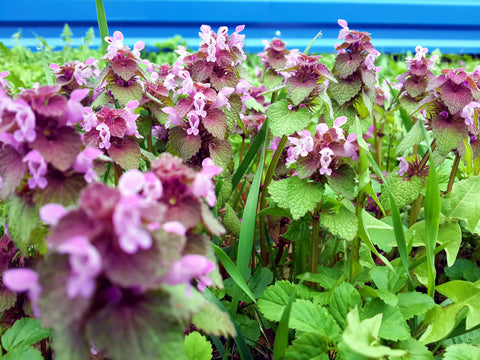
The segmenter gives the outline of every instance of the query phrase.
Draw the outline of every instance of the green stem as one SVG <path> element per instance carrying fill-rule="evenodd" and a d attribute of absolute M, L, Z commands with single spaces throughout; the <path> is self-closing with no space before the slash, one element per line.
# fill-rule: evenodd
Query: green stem
<path fill-rule="evenodd" d="M 382 145 L 381 138 L 379 141 L 379 136 L 378 132 L 379 130 L 377 126 L 376 116 L 373 116 L 374 126 L 374 142 L 375 146 L 376 158 L 377 165 L 381 168 L 381 151 Z"/>
<path fill-rule="evenodd" d="M 459 154 L 456 154 L 456 155 L 453 166 L 451 171 L 447 188 L 445 194 L 447 194 L 452 191 L 453 185 L 455 180 L 459 165 L 461 159 Z"/>
<path fill-rule="evenodd" d="M 421 170 L 425 167 L 426 164 L 429 159 L 430 155 L 430 151 L 427 151 L 421 161 L 419 165 L 418 169 Z M 436 146 L 436 140 L 435 138 L 432 142 L 430 147 L 432 152 L 435 150 Z"/>
<path fill-rule="evenodd" d="M 410 214 L 409 221 L 409 225 L 410 227 L 416 223 L 420 212 L 424 197 L 424 195 L 420 194 L 417 198 L 413 204 Z"/>
<path fill-rule="evenodd" d="M 312 215 L 313 220 L 312 227 L 312 232 L 311 255 L 311 266 L 310 273 L 318 273 L 318 253 L 319 249 L 320 219 L 320 211 L 323 198 L 322 199 L 314 211 Z"/>
<path fill-rule="evenodd" d="M 266 202 L 268 191 L 268 187 L 272 179 L 277 165 L 280 157 L 286 144 L 287 140 L 287 136 L 284 135 L 281 140 L 277 148 L 273 158 L 267 170 L 261 192 L 262 190 L 260 201 L 260 207 L 259 211 L 263 210 L 266 206 Z M 266 266 L 268 262 L 267 255 L 266 235 L 265 222 L 265 216 L 261 215 L 259 220 L 260 232 L 260 244 L 262 263 Z"/>
<path fill-rule="evenodd" d="M 113 162 L 114 172 L 115 186 L 118 186 L 119 178 L 120 178 L 122 174 L 122 170 L 120 166 L 118 164 L 114 163 Z"/>

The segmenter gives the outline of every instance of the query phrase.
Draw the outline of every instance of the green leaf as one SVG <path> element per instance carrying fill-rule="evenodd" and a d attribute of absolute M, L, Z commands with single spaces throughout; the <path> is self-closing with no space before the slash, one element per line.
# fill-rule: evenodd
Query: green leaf
<path fill-rule="evenodd" d="M 297 360 L 327 360 L 330 358 L 327 354 L 327 345 L 324 339 L 315 333 L 302 333 L 293 342 L 291 346 L 287 348 L 285 353 L 286 359 Z"/>
<path fill-rule="evenodd" d="M 328 90 L 331 95 L 337 102 L 341 107 L 345 103 L 349 101 L 357 95 L 362 87 L 362 83 L 360 79 L 356 77 L 356 79 L 350 81 L 339 79 L 337 83 L 330 81 Z"/>
<path fill-rule="evenodd" d="M 251 319 L 247 316 L 242 314 L 234 314 L 233 320 L 235 324 L 241 331 L 243 338 L 244 336 L 245 342 L 249 345 L 255 345 L 259 338 L 261 333 L 260 332 L 259 324 L 254 320 Z"/>
<path fill-rule="evenodd" d="M 402 154 L 406 151 L 412 149 L 414 145 L 418 145 L 423 139 L 423 134 L 420 121 L 417 121 L 406 135 L 402 139 L 402 140 L 395 150 L 395 154 L 398 155 Z"/>
<path fill-rule="evenodd" d="M 425 313 L 429 310 L 434 307 L 435 303 L 433 299 L 429 296 L 425 294 L 417 292 L 405 292 L 397 294 L 398 302 L 398 306 L 405 319 L 409 319 L 415 316 L 421 315 Z"/>
<path fill-rule="evenodd" d="M 474 232 L 476 226 L 480 220 L 480 193 L 478 190 L 480 187 L 480 176 L 475 176 L 467 179 L 455 182 L 451 192 L 441 199 L 441 212 L 448 220 L 457 219 L 465 220 L 466 227 L 470 232 Z"/>
<path fill-rule="evenodd" d="M 341 329 L 331 314 L 330 315 L 326 308 L 319 306 L 308 300 L 296 299 L 292 306 L 290 317 L 290 327 L 294 329 L 306 332 L 316 333 L 327 339 L 332 340 L 336 342 L 340 340 L 341 336 Z"/>
<path fill-rule="evenodd" d="M 321 199 L 323 192 L 323 186 L 320 184 L 306 181 L 298 178 L 298 176 L 293 176 L 293 177 L 277 181 L 272 181 L 269 187 L 269 191 L 274 201 L 281 207 L 285 209 L 289 209 L 295 221 L 304 215 L 309 211 L 313 211 L 318 203 Z"/>
<path fill-rule="evenodd" d="M 351 200 L 355 197 L 355 187 L 356 181 L 355 176 L 355 172 L 352 167 L 346 164 L 342 164 L 339 168 L 332 172 L 332 175 L 328 177 L 328 181 L 333 190 L 339 194 L 343 194 L 347 198 Z"/>
<path fill-rule="evenodd" d="M 310 94 L 314 90 L 317 85 L 317 81 L 315 77 L 309 77 L 304 80 L 297 77 L 293 76 L 288 78 L 286 82 L 285 87 L 288 93 L 288 97 L 290 98 L 294 106 L 300 105 Z"/>
<path fill-rule="evenodd" d="M 213 352 L 211 344 L 206 338 L 206 337 L 202 335 L 199 332 L 195 331 L 186 336 L 184 342 L 185 352 L 188 360 L 210 360 L 212 357 L 212 352 Z"/>
<path fill-rule="evenodd" d="M 383 221 L 377 219 L 365 211 L 363 210 L 361 213 L 364 229 L 366 233 L 372 242 L 382 250 L 388 253 L 391 249 L 391 245 L 395 245 L 395 235 L 392 226 L 388 224 Z"/>
<path fill-rule="evenodd" d="M 36 229 L 39 225 L 40 218 L 36 209 L 32 204 L 29 204 L 21 198 L 12 195 L 7 202 L 7 206 L 6 221 L 8 226 L 9 234 L 14 242 L 16 247 L 25 255 L 28 255 L 28 247 L 31 243 Z"/>
<path fill-rule="evenodd" d="M 138 169 L 140 162 L 141 155 L 140 148 L 138 144 L 134 139 L 126 137 L 117 141 L 112 142 L 111 147 L 107 150 L 108 154 L 112 159 L 116 163 L 126 170 L 131 169 Z"/>
<path fill-rule="evenodd" d="M 349 283 L 344 282 L 337 287 L 335 287 L 331 293 L 330 298 L 329 311 L 332 315 L 341 328 L 345 328 L 347 324 L 346 319 L 347 314 L 357 306 L 361 306 L 362 302 L 361 297 L 358 291 Z"/>
<path fill-rule="evenodd" d="M 212 159 L 215 165 L 224 169 L 228 167 L 229 164 L 232 160 L 232 146 L 228 140 L 219 140 L 217 139 L 210 142 L 208 146 L 211 159 Z"/>
<path fill-rule="evenodd" d="M 396 293 L 402 289 L 405 285 L 406 279 L 405 275 L 398 270 L 400 269 L 395 269 L 393 270 L 388 267 L 377 266 L 377 267 L 371 269 L 369 273 L 378 289 L 386 290 Z"/>
<path fill-rule="evenodd" d="M 143 91 L 141 85 L 135 82 L 133 84 L 127 87 L 121 86 L 122 85 L 115 84 L 110 87 L 110 90 L 114 98 L 119 102 L 120 106 L 125 106 L 129 101 L 136 100 L 140 101 L 143 95 Z"/>
<path fill-rule="evenodd" d="M 287 136 L 292 134 L 296 131 L 301 131 L 307 126 L 310 120 L 310 115 L 307 108 L 300 108 L 296 110 L 289 110 L 289 100 L 283 99 L 270 105 L 267 113 L 267 117 L 272 133 L 275 137 Z"/>
<path fill-rule="evenodd" d="M 263 105 L 258 102 L 257 101 L 257 100 L 253 98 L 250 98 L 245 101 L 246 108 L 254 110 L 257 112 L 265 113 L 265 109 Z"/>
<path fill-rule="evenodd" d="M 447 257 L 447 264 L 449 267 L 453 265 L 457 257 L 462 239 L 462 234 L 460 225 L 456 222 L 448 222 L 440 225 L 438 231 L 437 242 L 444 247 Z M 406 233 L 407 238 L 411 238 L 413 241 L 413 246 L 426 246 L 425 239 L 426 239 L 425 226 L 425 221 L 422 220 L 414 224 Z"/>
<path fill-rule="evenodd" d="M 281 318 L 283 312 L 289 301 L 290 297 L 292 293 L 296 292 L 295 285 L 287 281 L 277 281 L 274 286 L 269 286 L 263 293 L 258 300 L 258 306 L 260 310 L 267 319 L 273 321 L 279 321 Z"/>
<path fill-rule="evenodd" d="M 322 212 L 320 216 L 320 224 L 327 228 L 330 233 L 343 239 L 349 240 L 353 240 L 357 234 L 358 226 L 358 220 L 355 214 L 350 211 L 345 207 L 341 206 L 338 213 L 331 215 L 327 213 Z"/>
<path fill-rule="evenodd" d="M 290 317 L 293 301 L 296 293 L 292 292 L 289 297 L 285 307 L 282 313 L 281 319 L 278 326 L 276 333 L 273 352 L 273 360 L 278 360 L 283 359 L 289 340 L 289 327 Z"/>
<path fill-rule="evenodd" d="M 370 358 L 382 358 L 388 356 L 404 356 L 407 352 L 403 350 L 392 349 L 386 346 L 380 344 L 379 331 L 382 324 L 382 314 L 360 321 L 360 317 L 358 312 L 358 308 L 354 308 L 347 316 L 347 326 L 342 337 L 344 343 L 348 346 L 351 351 Z"/>
<path fill-rule="evenodd" d="M 386 182 L 389 187 L 390 188 L 395 199 L 396 204 L 400 208 L 413 202 L 418 196 L 422 187 L 422 182 L 421 178 L 417 176 L 413 176 L 411 179 L 407 180 L 403 178 L 397 174 L 390 174 L 386 178 Z M 380 196 L 380 200 L 383 206 L 386 211 L 390 210 L 389 195 L 385 188 L 385 185 L 382 185 L 382 192 Z"/>
<path fill-rule="evenodd" d="M 197 154 L 201 147 L 202 143 L 200 136 L 188 135 L 182 127 L 176 126 L 169 130 L 169 143 L 180 155 L 184 160 L 188 160 L 196 154 Z"/>
<path fill-rule="evenodd" d="M 457 344 L 448 346 L 444 355 L 444 360 L 480 360 L 480 348 L 477 346 L 466 344 Z"/>
<path fill-rule="evenodd" d="M 362 315 L 367 318 L 373 317 L 378 314 L 382 314 L 382 322 L 378 334 L 381 338 L 394 341 L 410 339 L 410 329 L 404 317 L 398 308 L 387 304 L 379 299 L 374 299 L 366 305 L 363 310 Z"/>
<path fill-rule="evenodd" d="M 5 333 L 2 337 L 2 345 L 5 350 L 9 352 L 13 350 L 27 347 L 36 343 L 50 336 L 50 330 L 42 327 L 38 319 L 28 318 L 22 318 L 16 321 L 14 325 L 9 329 Z"/>
<path fill-rule="evenodd" d="M 401 341 L 398 347 L 399 349 L 407 351 L 406 355 L 399 357 L 390 357 L 391 360 L 433 360 L 433 355 L 431 351 L 424 345 L 420 342 L 412 338 L 405 341 Z"/>
<path fill-rule="evenodd" d="M 209 334 L 220 336 L 228 337 L 230 336 L 234 337 L 237 333 L 228 313 L 221 310 L 213 303 L 208 303 L 196 314 L 193 316 L 192 323 L 199 329 L 204 331 Z"/>
<path fill-rule="evenodd" d="M 429 343 L 439 341 L 448 335 L 456 327 L 456 323 L 461 320 L 460 312 L 465 308 L 466 315 L 466 329 L 468 330 L 480 324 L 480 282 L 472 283 L 465 281 L 455 280 L 443 284 L 436 287 L 436 290 L 441 294 L 451 299 L 454 302 L 444 307 L 438 305 L 426 313 L 424 324 L 428 325 L 427 329 L 420 340 L 424 343 Z"/>
<path fill-rule="evenodd" d="M 40 351 L 36 349 L 28 347 L 24 348 L 17 348 L 9 352 L 0 358 L 3 360 L 44 360 L 44 359 Z"/>

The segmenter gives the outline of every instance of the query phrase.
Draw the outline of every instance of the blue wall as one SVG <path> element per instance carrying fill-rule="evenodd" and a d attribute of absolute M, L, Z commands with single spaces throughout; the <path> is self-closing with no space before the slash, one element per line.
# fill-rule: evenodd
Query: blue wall
<path fill-rule="evenodd" d="M 263 49 L 262 39 L 272 39 L 279 30 L 281 39 L 288 43 L 288 48 L 305 48 L 318 31 L 323 32 L 323 37 L 315 42 L 312 52 L 332 52 L 340 28 L 336 21 L 340 18 L 347 20 L 350 28 L 370 32 L 375 46 L 382 52 L 396 52 L 413 51 L 417 44 L 433 50 L 438 47 L 442 52 L 472 53 L 480 54 L 480 0 L 309 0 L 208 0 L 204 1 L 186 0 L 103 0 L 110 31 L 120 30 L 125 34 L 125 44 L 131 45 L 142 39 L 148 46 L 178 34 L 185 38 L 192 49 L 196 49 L 199 43 L 198 34 L 200 25 L 209 23 L 215 31 L 220 25 L 227 25 L 232 32 L 238 24 L 245 24 L 245 44 L 247 52 L 257 52 Z M 22 27 L 22 37 L 20 44 L 34 48 L 38 42 L 36 34 L 46 39 L 51 46 L 62 46 L 60 36 L 65 22 L 69 24 L 74 34 L 74 41 L 78 44 L 89 27 L 94 27 L 96 35 L 95 47 L 100 44 L 96 20 L 95 0 L 0 0 L 0 41 L 9 46 L 13 46 L 12 35 Z"/>

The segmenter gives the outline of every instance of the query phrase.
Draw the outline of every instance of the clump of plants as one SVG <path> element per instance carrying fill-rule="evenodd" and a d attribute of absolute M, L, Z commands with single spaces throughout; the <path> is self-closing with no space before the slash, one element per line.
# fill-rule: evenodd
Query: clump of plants
<path fill-rule="evenodd" d="M 158 64 L 139 41 L 130 49 L 122 33 L 104 34 L 104 52 L 84 59 L 72 57 L 51 63 L 43 83 L 21 89 L 19 77 L 0 67 L 0 193 L 2 213 L 0 308 L 2 359 L 173 359 L 474 359 L 480 356 L 479 270 L 480 175 L 479 148 L 480 68 L 442 68 L 441 59 L 420 45 L 397 74 L 376 64 L 381 57 L 368 33 L 349 29 L 347 22 L 339 19 L 339 42 L 330 58 L 290 48 L 281 39 L 265 40 L 265 49 L 253 63 L 243 49 L 243 25 L 233 30 L 201 26 L 199 49 L 193 52 L 180 43 L 171 62 Z"/>

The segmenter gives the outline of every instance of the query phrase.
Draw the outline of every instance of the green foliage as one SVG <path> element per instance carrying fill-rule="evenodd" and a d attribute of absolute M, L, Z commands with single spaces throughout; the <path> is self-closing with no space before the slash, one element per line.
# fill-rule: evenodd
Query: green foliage
<path fill-rule="evenodd" d="M 303 130 L 308 124 L 310 120 L 310 115 L 307 108 L 289 109 L 289 102 L 285 99 L 276 102 L 269 107 L 268 115 L 267 116 L 272 133 L 276 137 L 280 137 L 284 135 L 290 135 L 297 131 Z"/>
<path fill-rule="evenodd" d="M 186 336 L 184 341 L 185 353 L 188 360 L 210 360 L 212 356 L 212 347 L 210 342 L 208 342 L 206 338 L 198 332 L 194 331 Z"/>

